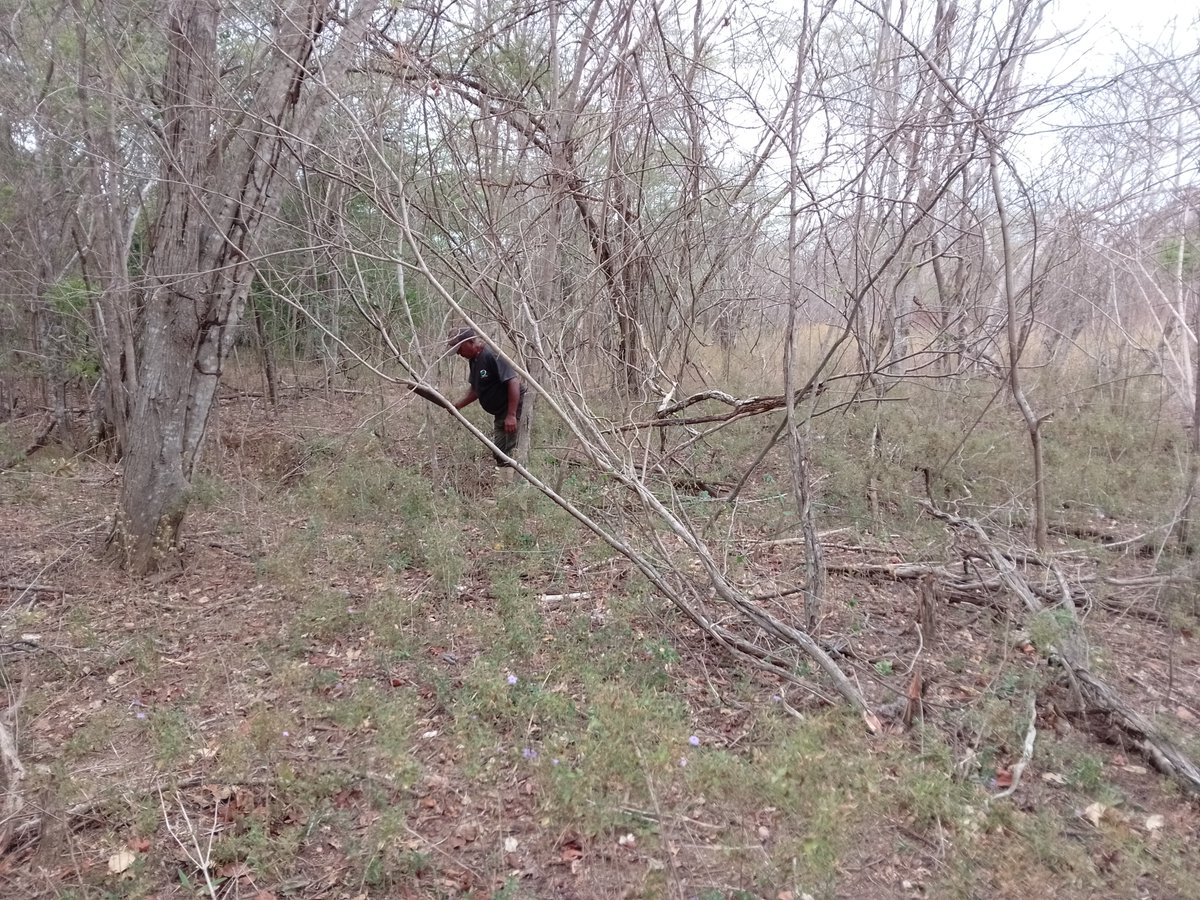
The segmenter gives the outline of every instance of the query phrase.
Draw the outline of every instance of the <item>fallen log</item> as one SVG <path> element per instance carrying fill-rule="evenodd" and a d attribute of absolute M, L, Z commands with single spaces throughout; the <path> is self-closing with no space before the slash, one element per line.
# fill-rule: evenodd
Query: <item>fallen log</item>
<path fill-rule="evenodd" d="M 927 501 L 920 501 L 923 508 L 933 516 L 975 537 L 1007 589 L 1018 598 L 1032 615 L 1052 608 L 1063 611 L 1066 629 L 1059 643 L 1046 648 L 1047 661 L 1062 666 L 1085 711 L 1103 716 L 1135 745 L 1157 770 L 1178 782 L 1191 793 L 1200 793 L 1200 770 L 1192 760 L 1151 722 L 1123 701 L 1113 688 L 1091 670 L 1088 664 L 1086 646 L 1066 579 L 1058 572 L 1061 599 L 1050 607 L 1044 606 L 1037 594 L 1020 574 L 1011 559 L 1002 552 L 978 522 L 946 512 Z"/>
<path fill-rule="evenodd" d="M 1200 793 L 1200 770 L 1188 756 L 1147 719 L 1124 703 L 1116 694 L 1114 690 L 1085 667 L 1072 664 L 1069 660 L 1061 659 L 1062 664 L 1071 667 L 1074 681 L 1079 685 L 1090 714 L 1099 714 L 1108 718 L 1110 724 L 1129 737 L 1159 772 L 1178 781 L 1194 793 Z"/>

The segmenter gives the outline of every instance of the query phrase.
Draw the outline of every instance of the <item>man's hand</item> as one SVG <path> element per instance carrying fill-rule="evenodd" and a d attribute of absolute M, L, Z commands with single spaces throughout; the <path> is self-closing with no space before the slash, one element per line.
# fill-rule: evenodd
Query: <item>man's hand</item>
<path fill-rule="evenodd" d="M 504 428 L 507 433 L 511 434 L 517 432 L 517 417 L 513 414 L 510 413 L 506 415 L 504 422 Z"/>

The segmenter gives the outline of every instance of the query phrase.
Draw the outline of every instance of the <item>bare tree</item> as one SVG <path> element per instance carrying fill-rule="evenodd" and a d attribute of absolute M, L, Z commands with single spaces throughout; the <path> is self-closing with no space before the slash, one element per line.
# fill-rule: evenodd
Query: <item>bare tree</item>
<path fill-rule="evenodd" d="M 217 37 L 222 12 L 216 0 L 174 3 L 167 10 L 168 51 L 162 93 L 161 162 L 154 219 L 148 230 L 144 285 L 139 286 L 141 316 L 124 482 L 112 535 L 112 546 L 133 572 L 152 572 L 173 554 L 215 394 L 243 310 L 263 229 L 277 210 L 286 167 L 295 165 L 318 125 L 318 114 L 331 100 L 329 89 L 343 78 L 361 44 L 375 4 L 369 0 L 354 6 L 344 21 L 335 5 L 316 0 L 294 0 L 269 8 L 269 18 L 238 23 L 256 37 L 245 65 L 246 81 L 224 84 Z"/>

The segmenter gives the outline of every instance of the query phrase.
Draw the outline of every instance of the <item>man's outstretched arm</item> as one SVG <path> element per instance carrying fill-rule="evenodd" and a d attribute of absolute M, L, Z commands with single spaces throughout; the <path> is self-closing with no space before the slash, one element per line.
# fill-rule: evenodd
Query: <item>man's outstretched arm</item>
<path fill-rule="evenodd" d="M 473 387 L 470 388 L 465 396 L 454 404 L 455 409 L 461 410 L 478 399 L 477 395 Z"/>

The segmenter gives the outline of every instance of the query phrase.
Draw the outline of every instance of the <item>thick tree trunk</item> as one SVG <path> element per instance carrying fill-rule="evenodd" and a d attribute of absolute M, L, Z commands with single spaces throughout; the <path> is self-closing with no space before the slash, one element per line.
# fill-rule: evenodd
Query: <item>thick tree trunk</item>
<path fill-rule="evenodd" d="M 140 574 L 156 570 L 174 554 L 188 499 L 188 490 L 200 456 L 208 420 L 223 366 L 232 344 L 233 330 L 241 314 L 248 285 L 225 277 L 222 273 L 237 270 L 221 253 L 212 269 L 214 274 L 200 285 L 211 299 L 207 310 L 210 319 L 196 328 L 194 295 L 186 289 L 188 279 L 179 279 L 174 286 L 161 284 L 147 303 L 139 366 L 139 390 L 133 407 L 120 506 L 113 535 L 127 568 Z"/>
<path fill-rule="evenodd" d="M 173 7 L 168 25 L 169 47 L 164 92 L 164 156 L 159 211 L 152 230 L 147 273 L 148 289 L 140 334 L 136 394 L 131 413 L 120 507 L 114 521 L 111 543 L 131 571 L 141 574 L 157 570 L 175 550 L 187 503 L 187 491 L 195 466 L 222 359 L 219 346 L 212 346 L 217 309 L 210 292 L 216 280 L 233 281 L 232 276 L 214 267 L 210 246 L 220 240 L 208 227 L 217 200 L 206 192 L 212 187 L 207 163 L 215 118 L 213 106 L 218 0 L 201 0 Z M 227 309 L 224 318 L 236 320 L 236 309 Z M 203 342 L 207 359 L 199 358 Z"/>
<path fill-rule="evenodd" d="M 189 486 L 199 460 L 212 403 L 241 317 L 253 272 L 251 260 L 260 233 L 279 206 L 279 175 L 287 169 L 286 156 L 301 157 L 313 134 L 330 85 L 344 75 L 351 49 L 359 44 L 376 0 L 366 0 L 352 11 L 321 65 L 314 58 L 328 18 L 339 13 L 340 7 L 322 0 L 285 1 L 275 19 L 274 41 L 248 110 L 226 110 L 215 100 L 218 87 L 217 31 L 220 15 L 219 0 L 194 0 L 173 5 L 167 27 L 169 47 L 164 88 L 162 167 L 156 217 L 150 232 L 134 397 L 129 422 L 124 484 L 109 545 L 131 571 L 140 575 L 160 568 L 175 555 L 180 527 L 187 509 Z M 322 87 L 307 87 L 319 68 Z"/>

